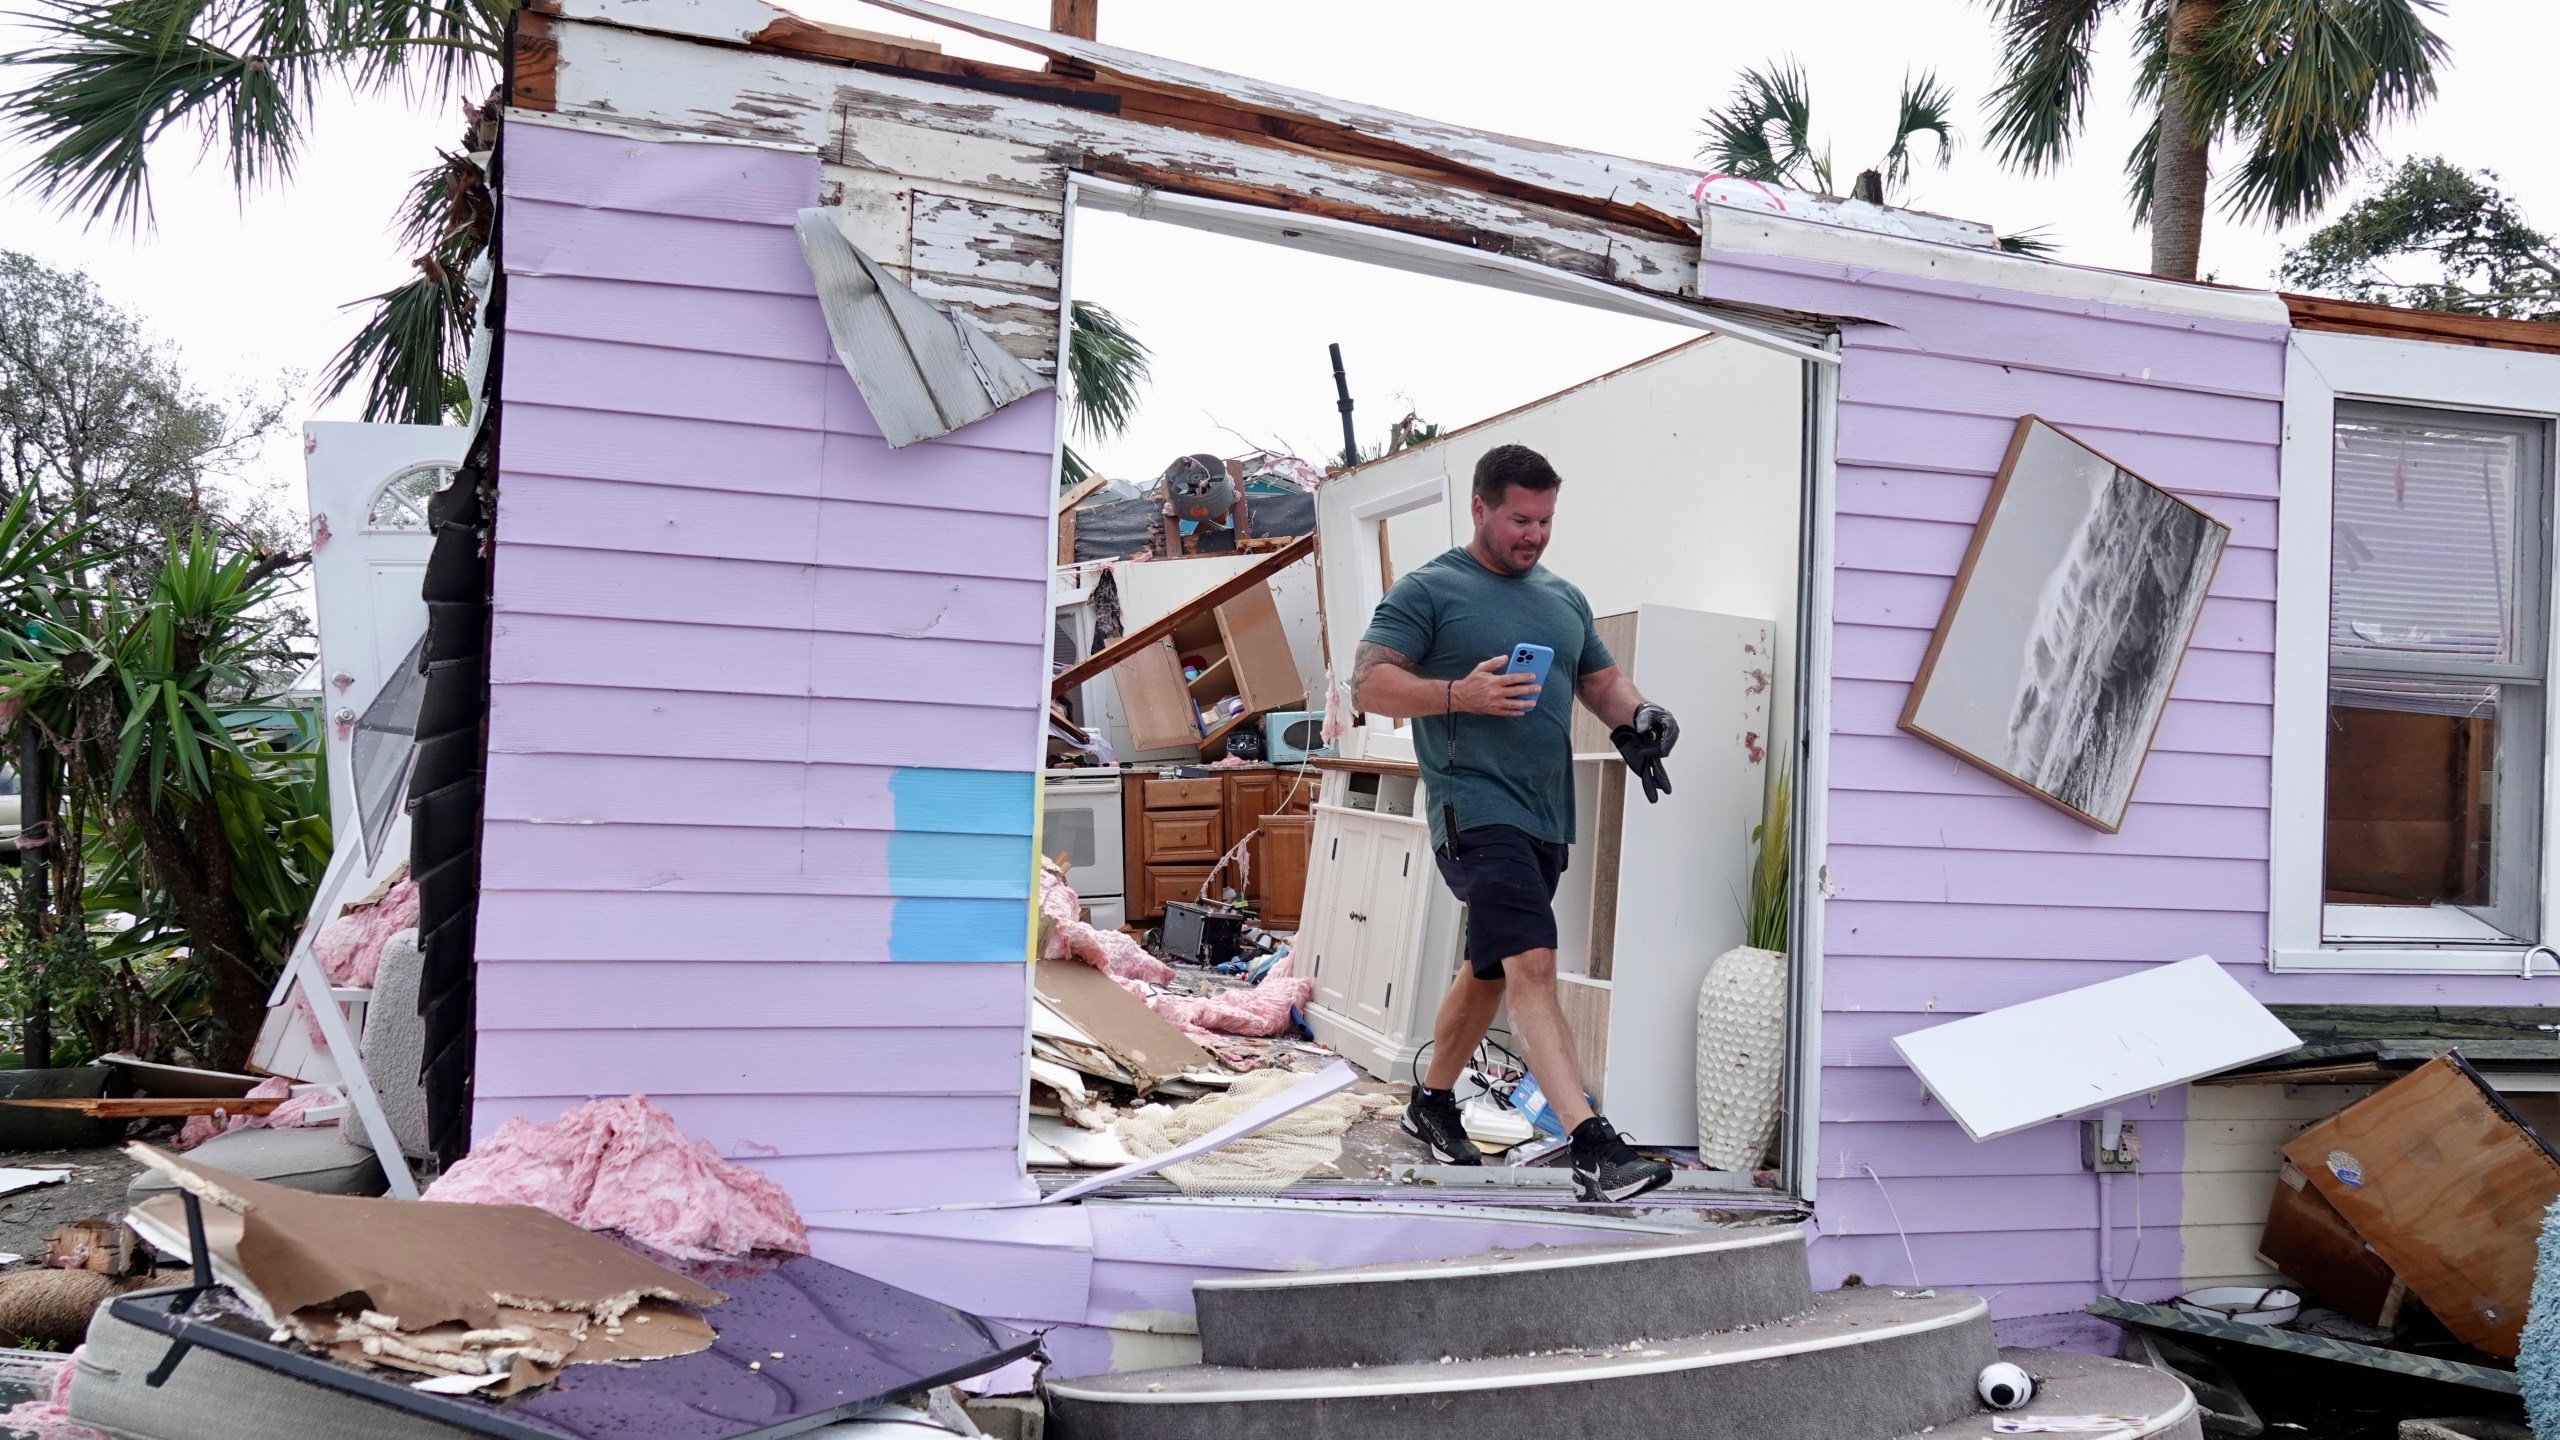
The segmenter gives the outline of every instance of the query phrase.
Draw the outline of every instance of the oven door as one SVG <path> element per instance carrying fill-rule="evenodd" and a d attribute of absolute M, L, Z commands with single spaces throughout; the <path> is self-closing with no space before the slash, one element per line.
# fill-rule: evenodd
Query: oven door
<path fill-rule="evenodd" d="M 1101 772 L 1052 772 L 1044 776 L 1043 852 L 1051 856 L 1065 855 L 1068 864 L 1067 885 L 1089 904 L 1097 899 L 1124 895 L 1121 783 L 1119 771 Z"/>

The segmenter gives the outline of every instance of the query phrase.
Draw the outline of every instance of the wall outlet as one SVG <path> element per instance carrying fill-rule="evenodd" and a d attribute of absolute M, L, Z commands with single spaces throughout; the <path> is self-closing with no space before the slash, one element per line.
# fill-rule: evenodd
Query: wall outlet
<path fill-rule="evenodd" d="M 2122 1123 L 2116 1149 L 2101 1149 L 2101 1120 L 2079 1121 L 2081 1162 L 2084 1169 L 2101 1173 L 2130 1173 L 2136 1169 L 2139 1157 L 2139 1145 L 2136 1126 L 2131 1122 Z"/>

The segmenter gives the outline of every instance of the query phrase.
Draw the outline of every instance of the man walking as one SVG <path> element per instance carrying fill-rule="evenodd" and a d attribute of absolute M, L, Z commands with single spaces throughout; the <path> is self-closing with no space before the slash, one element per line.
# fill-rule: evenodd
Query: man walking
<path fill-rule="evenodd" d="M 1379 605 L 1355 657 L 1354 703 L 1365 712 L 1412 720 L 1439 868 L 1467 910 L 1465 959 L 1436 1016 L 1431 1063 L 1405 1114 L 1404 1124 L 1443 1162 L 1476 1166 L 1482 1158 L 1465 1133 L 1453 1089 L 1506 996 L 1525 1061 L 1571 1139 L 1576 1191 L 1584 1201 L 1623 1202 L 1669 1181 L 1670 1165 L 1638 1155 L 1589 1104 L 1557 994 L 1553 900 L 1575 830 L 1570 731 L 1575 698 L 1613 727 L 1612 738 L 1651 792 L 1670 788 L 1659 763 L 1679 733 L 1669 712 L 1644 700 L 1601 643 L 1582 592 L 1537 564 L 1550 536 L 1561 478 L 1545 458 L 1522 445 L 1501 445 L 1483 455 L 1472 476 L 1474 537 L 1403 576 Z M 1503 673 L 1514 648 L 1546 646 L 1553 655 L 1545 690 L 1533 675 Z"/>

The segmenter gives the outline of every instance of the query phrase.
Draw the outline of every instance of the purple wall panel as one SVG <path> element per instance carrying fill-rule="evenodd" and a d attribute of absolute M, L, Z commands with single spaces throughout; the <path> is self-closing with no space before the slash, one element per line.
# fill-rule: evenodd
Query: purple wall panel
<path fill-rule="evenodd" d="M 1713 296 L 1872 319 L 1843 333 L 1828 866 L 1840 895 L 1826 904 L 1817 1281 L 1911 1282 L 1904 1232 L 1924 1283 L 1992 1291 L 2003 1316 L 2078 1307 L 2097 1291 L 2094 1181 L 2077 1168 L 2076 1139 L 2061 1125 L 1977 1147 L 1930 1101 L 1889 1044 L 1894 1035 L 2198 953 L 2216 954 L 2247 976 L 2264 957 L 2275 531 L 2283 330 L 1751 256 L 1716 256 L 1705 272 Z M 1895 728 L 2019 415 L 2036 413 L 2235 528 L 2121 835 L 2104 835 Z M 2182 1137 L 2165 1126 L 2147 1133 L 2146 1241 L 2135 1294 L 2174 1287 Z M 2182 1094 L 2135 1119 L 2182 1115 Z M 2118 1237 L 2119 1270 L 2130 1263 L 2130 1233 Z"/>
<path fill-rule="evenodd" d="M 1031 785 L 1045 660 L 1053 392 L 945 440 L 890 450 L 835 357 L 790 225 L 818 191 L 815 158 L 741 146 L 654 142 L 515 124 L 507 130 L 505 423 L 498 519 L 475 1126 L 483 1134 L 513 1112 L 545 1118 L 593 1094 L 649 1093 L 696 1135 L 776 1176 L 808 1212 L 1022 1198 L 1018 1147 L 1027 990 L 1013 964 L 889 963 L 900 935 L 973 935 L 1028 888 Z M 896 790 L 901 765 L 944 775 L 931 808 Z"/>
<path fill-rule="evenodd" d="M 728 143 L 665 143 L 529 123 L 508 127 L 504 191 L 507 197 L 560 201 L 584 207 L 666 213 L 790 225 L 799 209 L 816 202 L 818 163 L 813 155 Z"/>
<path fill-rule="evenodd" d="M 1003 1314 L 1045 1326 L 1084 1320 L 1088 1314 L 1094 1251 L 1087 1206 L 1053 1205 L 939 1214 L 807 1214 L 813 1253 L 833 1263 L 985 1316 Z"/>

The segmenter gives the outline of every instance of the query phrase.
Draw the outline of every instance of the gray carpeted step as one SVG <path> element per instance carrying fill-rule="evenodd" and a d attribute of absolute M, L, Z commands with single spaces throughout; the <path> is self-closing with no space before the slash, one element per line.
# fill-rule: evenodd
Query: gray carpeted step
<path fill-rule="evenodd" d="M 2089 1440 L 2204 1440 L 2201 1415 L 2189 1390 L 2175 1378 L 2143 1365 L 2071 1352 L 2004 1349 L 2000 1356 L 2025 1369 L 2037 1382 L 2036 1398 L 2018 1411 L 1979 1414 L 1902 1436 L 1900 1440 L 1989 1440 L 1997 1434 L 1993 1424 L 2004 1414 L 2011 1417 L 2114 1415 L 2127 1417 L 2135 1422 L 2105 1432 L 2089 1432 Z"/>
<path fill-rule="evenodd" d="M 1861 1440 L 1902 1435 L 1976 1414 L 1975 1376 L 1995 1355 L 1986 1303 L 1971 1294 L 1902 1297 L 1889 1289 L 1870 1288 L 1819 1295 L 1811 1313 L 1795 1319 L 1684 1339 L 1490 1359 L 1336 1369 L 1260 1370 L 1202 1365 L 1063 1381 L 1048 1387 L 1051 1440 L 1459 1440 L 1547 1440 L 1560 1436 L 1680 1436 L 1687 1440 Z"/>
<path fill-rule="evenodd" d="M 1813 1304 L 1801 1232 L 1793 1227 L 1751 1227 L 1667 1240 L 1516 1249 L 1450 1259 L 1200 1281 L 1193 1287 L 1204 1362 L 1260 1370 L 1477 1359 L 1563 1348 L 1619 1345 L 1631 1340 L 1698 1335 L 1805 1314 Z"/>

